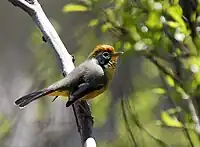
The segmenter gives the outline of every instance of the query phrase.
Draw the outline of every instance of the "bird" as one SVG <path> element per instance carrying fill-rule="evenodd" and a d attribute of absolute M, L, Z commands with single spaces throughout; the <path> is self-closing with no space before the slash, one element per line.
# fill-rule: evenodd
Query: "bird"
<path fill-rule="evenodd" d="M 68 101 L 66 103 L 66 107 L 70 106 L 77 101 L 82 100 L 87 100 L 92 99 L 104 92 L 108 86 L 109 83 L 114 75 L 118 58 L 124 53 L 122 52 L 116 52 L 114 48 L 110 45 L 106 44 L 100 44 L 102 45 L 97 45 L 94 49 L 89 55 L 87 59 L 82 63 L 71 71 L 67 76 L 60 80 L 54 83 L 46 88 L 40 89 L 21 97 L 16 100 L 15 101 L 15 105 L 16 105 L 21 108 L 25 107 L 27 105 L 33 101 L 34 101 L 44 96 L 57 96 L 55 97 L 61 96 L 68 97 Z"/>

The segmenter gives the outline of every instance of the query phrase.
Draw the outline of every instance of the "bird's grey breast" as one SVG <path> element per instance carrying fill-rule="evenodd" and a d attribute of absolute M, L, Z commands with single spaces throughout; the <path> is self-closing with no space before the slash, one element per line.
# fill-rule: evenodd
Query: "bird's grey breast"
<path fill-rule="evenodd" d="M 107 78 L 103 69 L 98 63 L 96 59 L 89 59 L 91 60 L 86 60 L 84 64 L 83 65 L 85 69 L 85 71 L 84 78 L 86 82 L 97 84 L 106 84 L 107 80 Z"/>

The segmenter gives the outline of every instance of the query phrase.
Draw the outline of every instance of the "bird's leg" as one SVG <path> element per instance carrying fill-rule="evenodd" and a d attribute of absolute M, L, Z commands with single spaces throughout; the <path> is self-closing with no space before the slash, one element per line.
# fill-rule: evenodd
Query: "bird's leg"
<path fill-rule="evenodd" d="M 52 101 L 53 102 L 59 97 L 57 96 L 56 95 Z"/>

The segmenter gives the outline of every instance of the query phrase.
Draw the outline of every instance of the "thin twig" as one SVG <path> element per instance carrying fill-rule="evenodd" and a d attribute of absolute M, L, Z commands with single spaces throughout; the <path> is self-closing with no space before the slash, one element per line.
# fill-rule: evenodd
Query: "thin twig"
<path fill-rule="evenodd" d="M 165 89 L 166 89 L 167 93 L 167 95 L 169 99 L 171 102 L 171 103 L 175 109 L 177 106 L 178 106 L 173 99 L 171 95 L 171 93 L 170 89 L 165 80 L 162 73 L 161 72 L 160 77 Z M 185 125 L 184 119 L 181 114 L 178 113 L 178 115 L 181 120 L 180 121 L 182 122 L 183 126 L 183 131 L 185 135 L 189 141 L 190 145 L 192 146 L 190 147 L 194 147 L 194 145 L 190 136 L 188 129 Z"/>
<path fill-rule="evenodd" d="M 154 136 L 145 128 L 144 127 L 140 122 L 137 115 L 136 114 L 132 109 L 130 105 L 129 101 L 126 102 L 126 107 L 130 113 L 132 119 L 137 126 L 142 130 L 150 137 L 164 147 L 168 147 L 171 146 L 162 140 Z"/>
<path fill-rule="evenodd" d="M 132 141 L 133 142 L 135 147 L 137 147 L 137 143 L 135 138 L 131 130 L 130 125 L 129 125 L 127 116 L 125 110 L 124 99 L 121 99 L 121 105 L 122 113 L 125 123 L 126 128 L 131 137 Z"/>
<path fill-rule="evenodd" d="M 145 57 L 148 59 L 158 67 L 158 69 L 164 73 L 169 76 L 181 87 L 183 86 L 179 78 L 174 75 L 169 71 L 155 59 L 155 57 L 148 55 Z"/>

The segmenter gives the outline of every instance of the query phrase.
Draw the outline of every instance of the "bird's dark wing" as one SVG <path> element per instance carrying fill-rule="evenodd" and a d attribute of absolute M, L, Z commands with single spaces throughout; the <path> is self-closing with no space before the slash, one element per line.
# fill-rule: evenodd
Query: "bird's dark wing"
<path fill-rule="evenodd" d="M 104 72 L 102 68 L 99 64 L 97 64 L 96 60 L 86 60 L 82 65 L 81 63 L 80 68 L 85 70 L 84 71 L 83 77 L 79 78 L 82 80 L 78 85 L 78 86 L 74 88 L 71 92 L 69 96 L 69 99 L 66 105 L 68 107 L 75 102 L 80 99 L 87 95 L 91 95 L 91 97 L 93 97 L 92 93 L 104 87 L 107 83 L 107 77 L 106 77 Z"/>
<path fill-rule="evenodd" d="M 69 95 L 69 99 L 67 103 L 66 102 L 66 107 L 68 107 L 72 104 L 86 95 L 96 90 L 103 88 L 104 85 L 102 84 L 96 84 L 95 86 L 90 84 L 91 83 L 83 83 L 81 84 L 80 84 L 76 90 Z"/>

